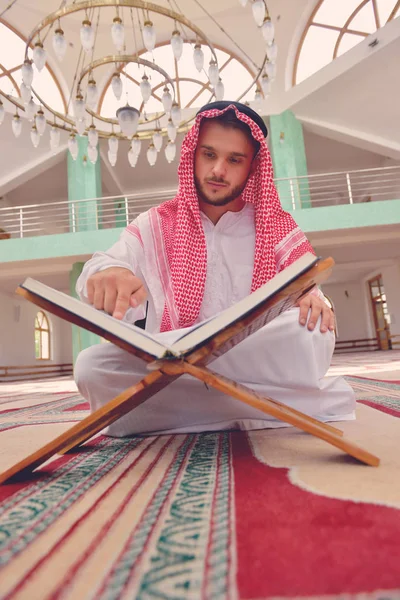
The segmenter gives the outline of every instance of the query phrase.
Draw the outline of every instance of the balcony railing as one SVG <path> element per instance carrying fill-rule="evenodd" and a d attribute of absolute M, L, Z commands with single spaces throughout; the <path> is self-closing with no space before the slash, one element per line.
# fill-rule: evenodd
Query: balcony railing
<path fill-rule="evenodd" d="M 113 196 L 91 199 L 6 207 L 0 209 L 0 239 L 39 236 L 53 234 L 123 227 L 143 211 L 174 197 L 177 189 L 170 189 L 145 194 L 132 194 L 125 196 Z M 389 167 L 343 172 L 338 172 L 275 180 L 282 204 L 286 209 L 297 210 L 330 206 L 400 199 L 400 166 Z"/>
<path fill-rule="evenodd" d="M 275 181 L 282 203 L 286 208 L 290 206 L 293 211 L 304 208 L 315 208 L 325 206 L 341 205 L 388 200 L 400 199 L 400 166 L 387 167 L 310 175 L 284 179 L 276 179 Z"/>

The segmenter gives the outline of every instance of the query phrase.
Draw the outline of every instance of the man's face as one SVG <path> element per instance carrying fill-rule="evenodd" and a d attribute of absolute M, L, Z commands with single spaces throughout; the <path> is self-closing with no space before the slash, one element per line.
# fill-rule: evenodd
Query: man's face
<path fill-rule="evenodd" d="M 251 172 L 254 154 L 254 147 L 243 131 L 230 127 L 225 127 L 211 119 L 203 121 L 194 158 L 194 175 L 200 206 L 204 204 L 219 207 L 226 206 L 241 196 Z"/>

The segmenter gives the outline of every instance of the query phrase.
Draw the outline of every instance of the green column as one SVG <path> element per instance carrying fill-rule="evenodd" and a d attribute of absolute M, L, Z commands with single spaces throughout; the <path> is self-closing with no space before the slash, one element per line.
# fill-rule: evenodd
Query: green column
<path fill-rule="evenodd" d="M 92 164 L 88 158 L 88 137 L 77 136 L 79 151 L 78 158 L 74 161 L 69 151 L 68 154 L 68 198 L 70 202 L 69 209 L 71 231 L 81 231 L 102 229 L 101 208 L 101 203 L 95 200 L 88 202 L 71 202 L 88 199 L 99 198 L 102 196 L 101 174 L 101 166 L 100 155 L 98 158 L 96 164 Z"/>
<path fill-rule="evenodd" d="M 72 324 L 72 340 L 73 362 L 74 364 L 79 353 L 86 348 L 101 342 L 100 336 Z M 75 289 L 76 282 L 82 270 L 84 263 L 79 262 L 73 264 L 70 274 L 70 292 L 72 296 L 77 297 Z"/>
<path fill-rule="evenodd" d="M 283 208 L 288 211 L 311 207 L 309 184 L 305 149 L 302 125 L 296 118 L 292 111 L 288 110 L 279 115 L 271 115 L 269 121 L 269 135 L 268 142 L 272 157 L 277 188 Z"/>

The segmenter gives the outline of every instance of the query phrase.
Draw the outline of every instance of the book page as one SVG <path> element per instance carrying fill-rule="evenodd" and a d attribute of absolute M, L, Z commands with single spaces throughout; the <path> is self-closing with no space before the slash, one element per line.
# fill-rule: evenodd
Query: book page
<path fill-rule="evenodd" d="M 242 318 L 260 304 L 271 298 L 280 291 L 301 275 L 313 267 L 319 260 L 314 254 L 307 253 L 254 292 L 234 305 L 226 309 L 214 317 L 202 323 L 198 326 L 182 334 L 171 347 L 172 352 L 184 354 L 190 351 L 195 347 L 203 343 L 209 339 L 214 335 L 236 321 Z M 273 318 L 288 308 L 288 304 L 282 304 L 279 313 L 275 310 L 266 315 L 267 320 L 264 324 L 272 320 Z"/>
<path fill-rule="evenodd" d="M 131 345 L 149 354 L 155 358 L 161 358 L 166 354 L 172 353 L 169 346 L 158 340 L 155 336 L 132 324 L 118 320 L 103 311 L 98 310 L 93 306 L 48 286 L 29 277 L 21 286 L 21 288 L 38 296 L 58 307 L 101 328 L 104 332 L 108 332 Z M 65 315 L 64 318 L 68 319 Z"/>

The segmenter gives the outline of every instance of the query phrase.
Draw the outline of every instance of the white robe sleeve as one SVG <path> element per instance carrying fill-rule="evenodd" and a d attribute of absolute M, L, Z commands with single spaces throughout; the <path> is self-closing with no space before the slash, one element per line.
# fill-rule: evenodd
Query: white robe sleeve
<path fill-rule="evenodd" d="M 144 260 L 144 253 L 143 248 L 139 241 L 135 236 L 124 230 L 121 235 L 119 240 L 109 249 L 105 252 L 96 252 L 85 264 L 76 284 L 76 292 L 82 301 L 88 303 L 87 290 L 87 281 L 91 276 L 100 271 L 113 267 L 119 267 L 127 269 L 144 282 L 146 288 L 145 281 L 140 266 Z M 136 308 L 129 308 L 127 311 L 123 320 L 131 323 L 143 319 L 146 315 L 146 305 L 142 304 Z"/>

